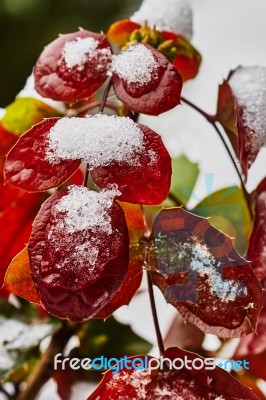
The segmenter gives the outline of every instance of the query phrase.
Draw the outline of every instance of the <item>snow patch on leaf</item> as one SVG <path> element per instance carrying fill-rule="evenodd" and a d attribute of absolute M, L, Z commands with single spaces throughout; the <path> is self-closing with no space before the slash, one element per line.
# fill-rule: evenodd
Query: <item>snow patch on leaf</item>
<path fill-rule="evenodd" d="M 266 102 L 266 67 L 247 67 L 237 69 L 232 75 L 229 81 L 231 87 L 239 105 L 244 108 L 243 113 L 243 118 L 247 127 L 253 130 L 255 138 L 260 144 L 266 144 L 266 110 L 265 106 Z"/>
<path fill-rule="evenodd" d="M 225 300 L 235 300 L 237 296 L 242 296 L 247 295 L 247 289 L 242 282 L 237 282 L 232 280 L 224 279 L 219 271 L 216 267 L 216 262 L 218 267 L 221 265 L 208 250 L 207 246 L 196 242 L 192 249 L 191 248 L 193 257 L 191 261 L 191 266 L 192 270 L 197 271 L 201 274 L 207 273 L 209 275 L 209 279 L 212 289 L 214 295 Z M 189 243 L 184 243 L 184 247 L 185 249 L 191 246 Z"/>
<path fill-rule="evenodd" d="M 124 51 L 114 58 L 112 65 L 113 72 L 117 73 L 119 77 L 129 83 L 136 83 L 141 86 L 149 83 L 153 79 L 157 78 L 159 64 L 156 61 L 151 51 L 147 47 L 142 44 L 138 44 L 129 47 Z"/>
<path fill-rule="evenodd" d="M 190 40 L 192 36 L 193 31 L 192 22 L 192 10 L 190 5 L 187 0 L 143 0 L 142 4 L 139 10 L 134 13 L 131 17 L 131 20 L 140 24 L 143 25 L 147 22 L 149 26 L 155 26 L 157 30 L 168 31 L 173 32 L 182 36 L 188 40 Z"/>
<path fill-rule="evenodd" d="M 266 67 L 243 67 L 236 69 L 230 77 L 228 82 L 231 88 L 237 104 L 240 109 L 238 125 L 242 125 L 242 129 L 240 128 L 239 136 L 240 156 L 240 160 L 245 173 L 246 175 L 246 170 L 252 165 L 260 149 L 264 146 L 266 146 L 266 91 Z"/>
<path fill-rule="evenodd" d="M 46 152 L 46 159 L 51 163 L 55 164 L 62 160 L 76 160 L 80 159 L 89 164 L 91 169 L 96 167 L 109 165 L 112 161 L 123 162 L 129 165 L 138 165 L 138 158 L 137 154 L 143 150 L 143 133 L 136 123 L 129 118 L 98 114 L 85 118 L 61 118 L 50 130 Z"/>
<path fill-rule="evenodd" d="M 112 58 L 112 54 L 109 48 L 98 49 L 99 41 L 91 37 L 83 38 L 77 37 L 75 40 L 65 43 L 62 53 L 67 66 L 70 69 L 77 66 L 77 69 L 82 70 L 87 60 L 91 60 L 97 56 L 99 67 L 101 64 L 105 66 L 109 64 Z"/>
<path fill-rule="evenodd" d="M 114 185 L 108 189 L 104 189 L 99 192 L 93 191 L 81 186 L 71 185 L 68 194 L 60 199 L 55 208 L 58 213 L 64 213 L 64 217 L 58 221 L 57 228 L 59 230 L 66 229 L 67 233 L 72 233 L 89 229 L 96 232 L 101 231 L 108 234 L 112 233 L 111 219 L 108 213 L 113 203 L 115 196 L 118 196 L 120 193 Z M 85 250 L 83 243 L 79 249 L 80 253 Z"/>

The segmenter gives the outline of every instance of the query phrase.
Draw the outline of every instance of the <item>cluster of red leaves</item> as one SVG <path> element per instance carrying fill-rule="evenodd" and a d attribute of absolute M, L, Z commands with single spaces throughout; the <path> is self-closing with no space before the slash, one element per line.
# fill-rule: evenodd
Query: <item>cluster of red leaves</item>
<path fill-rule="evenodd" d="M 47 46 L 37 61 L 34 72 L 36 89 L 42 96 L 71 103 L 89 97 L 100 88 L 112 72 L 112 50 L 104 35 L 99 35 L 88 31 L 83 30 L 70 34 L 63 35 Z M 144 86 L 140 88 L 138 84 L 131 83 L 130 86 L 119 74 L 113 73 L 114 89 L 118 98 L 133 112 L 140 112 L 153 115 L 158 115 L 163 112 L 168 111 L 180 103 L 180 94 L 182 86 L 182 79 L 176 68 L 159 52 L 147 45 L 147 49 L 151 49 L 154 59 L 158 65 L 158 78 L 154 88 L 154 80 L 152 80 Z M 87 60 L 81 65 L 75 65 L 69 68 L 66 64 L 64 53 L 65 45 L 71 43 L 78 43 L 86 38 L 95 40 L 97 47 L 92 57 L 87 57 Z M 105 56 L 103 59 L 103 49 Z"/>
<path fill-rule="evenodd" d="M 33 224 L 28 246 L 13 259 L 6 274 L 4 290 L 12 292 L 34 302 L 40 303 L 52 315 L 78 322 L 93 318 L 107 318 L 122 305 L 129 303 L 139 287 L 148 255 L 154 284 L 158 286 L 169 303 L 176 307 L 184 319 L 194 324 L 206 333 L 212 333 L 224 338 L 243 336 L 255 332 L 258 324 L 259 337 L 251 336 L 241 342 L 237 353 L 241 356 L 256 347 L 265 352 L 265 307 L 259 319 L 263 301 L 262 290 L 257 278 L 265 279 L 264 229 L 265 215 L 265 180 L 254 193 L 256 216 L 248 252 L 251 265 L 235 251 L 231 239 L 209 224 L 208 220 L 198 217 L 179 208 L 161 211 L 155 220 L 152 235 L 144 240 L 145 227 L 140 207 L 131 203 L 154 205 L 162 202 L 169 192 L 171 176 L 171 160 L 160 136 L 144 125 L 135 124 L 143 135 L 143 153 L 139 154 L 139 164 L 132 165 L 114 160 L 109 164 L 91 169 L 91 176 L 100 192 L 116 185 L 117 190 L 106 216 L 112 230 L 106 236 L 99 227 L 97 231 L 89 227 L 70 231 L 66 229 L 67 210 L 58 210 L 58 203 L 69 195 L 70 189 L 59 190 L 44 202 Z M 36 89 L 43 96 L 68 103 L 74 103 L 88 98 L 101 88 L 109 77 L 116 95 L 129 112 L 158 115 L 171 109 L 180 103 L 182 82 L 196 76 L 200 65 L 200 55 L 186 39 L 171 32 L 160 32 L 124 19 L 112 25 L 106 36 L 83 30 L 71 34 L 63 35 L 47 46 L 37 61 L 34 72 Z M 78 170 L 82 159 L 62 159 L 54 163 L 46 158 L 50 132 L 60 118 L 49 118 L 31 127 L 18 141 L 9 153 L 4 168 L 6 183 L 13 185 L 0 188 L 5 193 L 1 198 L 2 223 L 9 227 L 2 241 L 2 248 L 8 247 L 9 251 L 0 255 L 3 265 L 0 275 L 1 279 L 11 258 L 27 243 L 33 219 L 46 195 L 38 193 L 29 194 L 24 191 L 39 192 L 60 186 Z M 147 372 L 121 370 L 115 377 L 109 370 L 99 386 L 89 399 L 171 399 L 176 396 L 198 400 L 232 399 L 236 394 L 242 399 L 251 400 L 256 398 L 247 388 L 241 385 L 225 372 L 216 367 L 213 371 L 184 368 L 180 371 L 166 370 Z M 239 157 L 245 174 L 258 153 L 250 161 L 246 153 L 245 140 L 251 141 L 251 133 L 243 123 L 242 111 L 227 80 L 220 88 L 217 117 L 226 130 Z M 149 72 L 151 78 L 142 82 L 132 81 L 118 71 L 112 69 L 113 52 L 109 40 L 120 46 L 122 55 L 141 46 L 152 56 L 156 68 Z M 186 357 L 193 362 L 195 355 L 176 348 L 167 350 L 164 355 L 171 360 Z M 1 127 L 0 134 L 5 136 L 3 154 L 15 143 L 15 138 Z M 67 48 L 78 46 L 77 58 L 66 59 Z M 151 164 L 151 153 L 156 156 Z M 97 254 L 94 258 L 90 245 Z"/>
<path fill-rule="evenodd" d="M 110 370 L 105 374 L 103 379 L 92 395 L 89 396 L 88 400 L 95 400 L 99 399 L 104 400 L 111 399 L 136 400 L 140 400 L 144 399 L 149 400 L 171 400 L 177 398 L 199 400 L 214 400 L 218 399 L 231 400 L 235 398 L 249 400 L 254 400 L 258 399 L 248 388 L 238 382 L 225 371 L 216 366 L 214 369 L 209 369 L 206 365 L 199 369 L 195 368 L 191 366 L 195 359 L 201 360 L 204 365 L 204 359 L 196 354 L 176 348 L 168 348 L 163 355 L 164 358 L 173 361 L 177 359 L 183 360 L 187 359 L 190 363 L 188 369 L 185 365 L 181 370 L 169 369 L 164 362 L 164 370 L 155 369 L 148 371 L 142 368 L 146 359 L 142 356 L 135 357 L 138 361 L 137 370 L 123 368 L 114 376 Z"/>

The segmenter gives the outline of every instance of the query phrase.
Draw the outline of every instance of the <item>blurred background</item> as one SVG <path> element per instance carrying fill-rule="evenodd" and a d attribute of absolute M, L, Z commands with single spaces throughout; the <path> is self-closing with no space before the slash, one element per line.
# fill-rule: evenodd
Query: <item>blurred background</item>
<path fill-rule="evenodd" d="M 60 33 L 75 32 L 79 27 L 98 32 L 105 31 L 109 25 L 117 19 L 125 17 L 131 14 L 138 6 L 141 2 L 141 0 L 67 0 L 0 0 L 0 107 L 4 107 L 13 101 L 16 94 L 20 91 L 31 72 L 32 68 L 44 46 L 53 40 Z"/>

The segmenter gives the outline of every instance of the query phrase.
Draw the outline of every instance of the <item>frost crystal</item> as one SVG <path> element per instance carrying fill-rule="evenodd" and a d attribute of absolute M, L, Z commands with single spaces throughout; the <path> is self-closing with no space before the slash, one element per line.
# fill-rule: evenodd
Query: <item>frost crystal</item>
<path fill-rule="evenodd" d="M 112 233 L 111 217 L 110 217 L 109 212 L 115 197 L 120 194 L 115 185 L 114 185 L 108 189 L 104 189 L 99 192 L 93 191 L 81 186 L 72 185 L 68 189 L 68 194 L 59 200 L 55 207 L 57 212 L 64 213 L 63 221 L 59 220 L 57 228 L 60 230 L 64 227 L 68 233 L 72 233 L 85 230 L 91 230 L 96 233 L 100 231 L 108 234 Z M 85 252 L 90 253 L 93 258 L 97 258 L 97 249 L 90 244 L 89 248 L 85 247 L 89 245 L 86 243 L 77 248 L 76 247 L 77 256 Z M 63 225 L 62 227 L 60 221 Z"/>
<path fill-rule="evenodd" d="M 232 75 L 229 80 L 229 84 L 231 88 L 239 106 L 243 108 L 243 121 L 246 127 L 248 127 L 252 132 L 252 141 L 251 145 L 256 149 L 266 145 L 266 67 L 246 67 L 244 68 L 238 68 Z"/>
<path fill-rule="evenodd" d="M 112 68 L 113 72 L 115 72 L 123 79 L 129 83 L 136 83 L 142 86 L 150 82 L 153 78 L 157 76 L 158 64 L 154 58 L 152 53 L 146 46 L 141 44 L 131 46 L 117 56 L 113 58 Z"/>
<path fill-rule="evenodd" d="M 101 49 L 98 49 L 99 42 L 92 37 L 82 38 L 79 37 L 74 40 L 69 42 L 66 42 L 63 49 L 63 54 L 66 64 L 68 68 L 78 67 L 82 68 L 86 61 L 91 59 L 95 57 L 99 57 L 99 61 L 106 64 L 111 57 L 111 51 L 105 48 Z"/>
<path fill-rule="evenodd" d="M 138 23 L 143 25 L 147 22 L 150 27 L 155 26 L 158 30 L 174 32 L 182 36 L 188 40 L 190 40 L 192 36 L 192 10 L 188 0 L 144 0 L 139 10 L 132 15 L 131 20 Z"/>
<path fill-rule="evenodd" d="M 238 296 L 247 295 L 247 290 L 243 283 L 236 281 L 227 279 L 223 279 L 223 277 L 219 270 L 216 269 L 221 265 L 218 263 L 216 268 L 216 260 L 208 250 L 206 245 L 203 245 L 197 242 L 192 248 L 192 254 L 191 267 L 193 270 L 203 274 L 208 274 L 212 289 L 214 295 L 225 300 L 234 300 Z M 184 246 L 191 246 L 191 244 L 185 243 Z"/>
<path fill-rule="evenodd" d="M 75 160 L 80 159 L 89 164 L 91 169 L 96 167 L 109 165 L 112 161 L 123 162 L 129 165 L 138 165 L 138 153 L 143 152 L 143 134 L 138 125 L 129 118 L 98 114 L 85 118 L 61 118 L 53 127 L 50 131 L 46 153 L 46 159 L 52 163 L 56 163 L 63 159 L 68 160 Z"/>

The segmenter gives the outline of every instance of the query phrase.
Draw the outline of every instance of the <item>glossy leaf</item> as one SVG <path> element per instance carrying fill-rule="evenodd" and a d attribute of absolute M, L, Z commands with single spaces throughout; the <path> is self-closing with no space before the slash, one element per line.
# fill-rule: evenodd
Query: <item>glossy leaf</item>
<path fill-rule="evenodd" d="M 253 194 L 255 201 L 255 219 L 252 233 L 250 238 L 248 252 L 248 259 L 252 262 L 252 266 L 255 273 L 257 277 L 261 281 L 266 278 L 266 254 L 265 250 L 266 242 L 266 232 L 265 228 L 266 216 L 266 178 L 260 184 Z"/>
<path fill-rule="evenodd" d="M 238 140 L 237 119 L 236 110 L 236 106 L 233 95 L 232 90 L 227 80 L 225 80 L 219 87 L 218 97 L 217 112 L 217 119 L 221 124 L 225 130 L 228 136 L 236 154 L 239 155 Z"/>
<path fill-rule="evenodd" d="M 0 287 L 2 285 L 7 268 L 13 258 L 25 247 L 25 243 L 27 243 L 30 235 L 32 222 L 36 215 L 42 203 L 47 196 L 43 194 L 31 194 L 20 191 L 12 187 L 0 185 L 0 227 L 2 234 L 0 237 Z"/>
<path fill-rule="evenodd" d="M 151 73 L 151 78 L 148 82 L 141 83 L 138 81 L 129 81 L 121 73 L 114 71 L 113 74 L 113 84 L 114 90 L 117 96 L 131 111 L 151 115 L 158 115 L 171 109 L 180 104 L 180 97 L 182 86 L 182 80 L 181 76 L 165 56 L 164 56 L 152 47 L 146 44 L 136 44 L 125 50 L 121 55 L 124 57 L 137 49 L 139 47 L 144 47 L 152 53 L 154 59 L 157 66 Z M 124 62 L 126 62 L 126 58 L 124 58 Z"/>
<path fill-rule="evenodd" d="M 112 162 L 109 166 L 96 168 L 92 170 L 91 174 L 95 183 L 102 188 L 106 187 L 110 184 L 117 184 L 118 190 L 122 193 L 118 200 L 132 203 L 145 204 L 160 204 L 166 198 L 169 191 L 171 178 L 171 159 L 169 154 L 164 145 L 160 136 L 146 126 L 139 124 L 138 125 L 144 135 L 143 143 L 144 151 L 139 154 L 139 161 L 137 165 L 130 165 L 120 162 Z"/>
<path fill-rule="evenodd" d="M 49 198 L 43 205 L 33 224 L 33 228 L 28 247 L 32 276 L 43 307 L 50 313 L 61 318 L 67 318 L 75 322 L 86 320 L 97 314 L 112 298 L 121 285 L 126 275 L 128 267 L 128 233 L 123 211 L 118 204 L 112 201 L 108 191 L 99 193 L 74 185 L 67 190 L 61 190 Z M 102 218 L 106 218 L 105 223 Z"/>
<path fill-rule="evenodd" d="M 4 288 L 10 292 L 27 300 L 34 303 L 39 303 L 39 297 L 36 291 L 33 280 L 31 274 L 28 252 L 27 246 L 11 261 L 6 273 L 5 278 Z"/>
<path fill-rule="evenodd" d="M 258 325 L 256 333 L 251 334 L 241 339 L 241 340 L 235 352 L 234 358 L 239 359 L 244 357 L 248 355 L 254 355 L 263 353 L 266 349 L 266 293 L 264 290 L 264 305 L 261 313 L 259 318 Z"/>
<path fill-rule="evenodd" d="M 12 147 L 16 142 L 17 141 L 17 137 L 3 127 L 2 123 L 0 123 L 0 183 L 2 184 L 4 180 L 3 173 L 3 169 L 6 157 L 7 154 Z"/>
<path fill-rule="evenodd" d="M 185 211 L 181 208 L 161 210 L 155 221 L 154 226 L 155 243 L 157 262 L 157 268 L 153 273 L 153 280 L 163 293 L 167 301 L 176 307 L 184 319 L 192 323 L 205 332 L 214 334 L 224 338 L 229 337 L 237 337 L 249 334 L 255 331 L 262 305 L 262 289 L 250 265 L 235 250 L 230 238 L 212 226 L 207 219 L 202 218 Z"/>
<path fill-rule="evenodd" d="M 37 99 L 28 97 L 21 97 L 23 98 L 18 98 L 10 105 L 6 108 L 6 112 L 1 122 L 4 128 L 8 130 L 18 136 L 19 136 L 28 130 L 34 125 L 40 122 L 43 118 L 55 117 L 59 116 L 59 112 L 48 105 Z"/>
<path fill-rule="evenodd" d="M 211 224 L 231 237 L 236 250 L 242 255 L 246 254 L 249 239 L 252 229 L 252 223 L 245 199 L 242 190 L 235 186 L 222 189 L 210 194 L 198 204 L 193 210 L 194 213 L 203 217 L 208 217 Z"/>
<path fill-rule="evenodd" d="M 43 191 L 60 185 L 76 171 L 80 164 L 80 160 L 64 160 L 58 163 L 53 164 L 46 160 L 46 156 L 47 140 L 50 130 L 58 120 L 58 118 L 50 118 L 34 126 L 30 130 L 20 137 L 18 141 L 8 154 L 4 170 L 6 182 L 20 189 L 30 191 Z"/>
<path fill-rule="evenodd" d="M 37 61 L 34 71 L 35 81 L 35 88 L 42 96 L 57 100 L 71 103 L 89 97 L 100 88 L 106 79 L 112 56 L 112 50 L 104 35 L 84 30 L 68 34 L 62 35 L 47 46 L 42 53 Z M 77 51 L 77 55 L 71 55 L 69 64 L 66 59 L 66 44 L 73 47 L 72 51 Z M 80 46 L 81 40 L 90 38 L 92 43 L 86 45 L 85 49 L 79 48 L 74 50 L 74 45 Z M 80 60 L 80 50 L 84 53 Z"/>
<path fill-rule="evenodd" d="M 118 308 L 124 305 L 128 305 L 139 288 L 142 280 L 145 251 L 145 244 L 142 240 L 144 236 L 145 228 L 142 214 L 140 206 L 127 203 L 119 202 L 125 214 L 126 221 L 129 232 L 130 241 L 129 250 L 129 265 L 127 274 L 121 286 L 115 294 L 111 301 L 103 308 L 99 312 L 94 318 L 106 318 L 113 314 Z"/>
<path fill-rule="evenodd" d="M 173 369 L 169 370 L 165 365 L 163 370 L 155 369 L 151 371 L 145 370 L 145 356 L 135 356 L 138 370 L 121 369 L 117 374 L 113 375 L 112 371 L 108 371 L 99 385 L 96 389 L 88 398 L 88 400 L 103 400 L 119 398 L 126 400 L 155 400 L 189 399 L 198 400 L 219 400 L 217 399 L 230 400 L 234 399 L 243 400 L 255 400 L 259 398 L 252 393 L 250 389 L 238 382 L 225 371 L 217 367 L 213 369 L 208 366 L 208 361 L 196 354 L 185 351 L 178 348 L 169 348 L 162 356 L 172 361 L 178 359 L 181 361 L 176 364 L 179 368 L 180 362 L 186 359 L 188 362 L 188 367 L 184 367 L 178 370 Z M 197 368 L 200 363 L 203 368 Z M 147 355 L 146 360 L 151 359 Z"/>
<path fill-rule="evenodd" d="M 246 178 L 248 170 L 254 162 L 260 150 L 266 143 L 265 107 L 266 91 L 265 87 L 266 81 L 266 67 L 239 67 L 231 71 L 225 83 L 220 86 L 219 94 L 218 109 L 217 113 L 219 122 L 221 122 L 229 136 L 234 147 L 238 149 L 239 159 Z M 235 142 L 235 136 L 237 133 L 237 146 Z"/>

